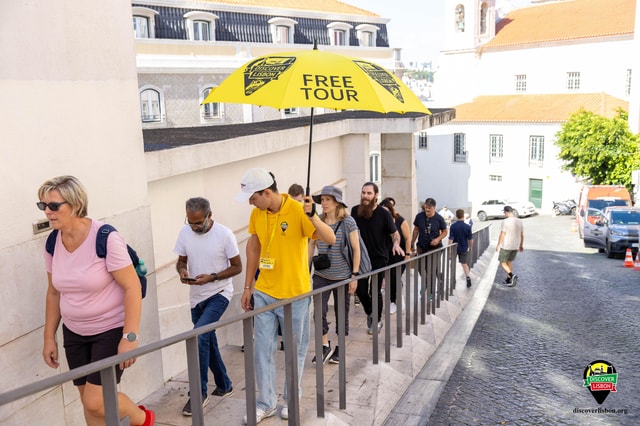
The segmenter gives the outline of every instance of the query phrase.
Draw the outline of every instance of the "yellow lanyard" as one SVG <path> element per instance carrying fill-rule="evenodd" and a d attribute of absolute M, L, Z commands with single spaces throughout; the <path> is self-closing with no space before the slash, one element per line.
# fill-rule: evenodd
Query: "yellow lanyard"
<path fill-rule="evenodd" d="M 275 231 L 277 227 L 280 213 L 282 210 L 285 200 L 283 196 L 280 208 L 275 218 L 275 220 L 266 250 L 266 257 L 269 258 L 270 256 L 270 250 L 271 244 L 275 235 Z M 267 235 L 269 232 L 268 227 L 269 229 L 268 220 L 268 213 L 266 208 L 265 210 L 265 223 L 266 231 Z"/>

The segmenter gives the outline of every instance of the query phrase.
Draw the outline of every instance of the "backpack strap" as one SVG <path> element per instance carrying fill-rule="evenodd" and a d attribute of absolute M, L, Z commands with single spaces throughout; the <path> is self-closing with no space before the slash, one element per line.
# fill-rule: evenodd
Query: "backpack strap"
<path fill-rule="evenodd" d="M 99 258 L 106 258 L 107 252 L 107 243 L 108 237 L 110 233 L 116 231 L 114 227 L 108 224 L 103 224 L 99 229 L 97 233 L 96 240 L 96 253 Z"/>
<path fill-rule="evenodd" d="M 52 256 L 53 256 L 55 248 L 58 233 L 58 229 L 54 229 L 48 236 L 46 240 L 45 247 L 47 252 Z"/>

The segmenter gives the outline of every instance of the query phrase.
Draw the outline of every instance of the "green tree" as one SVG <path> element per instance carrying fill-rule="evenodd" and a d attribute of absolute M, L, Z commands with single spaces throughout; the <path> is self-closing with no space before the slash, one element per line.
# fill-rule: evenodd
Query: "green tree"
<path fill-rule="evenodd" d="M 612 118 L 607 118 L 585 110 L 581 108 L 571 116 L 556 135 L 556 144 L 560 149 L 559 158 L 564 161 L 563 169 L 569 171 L 577 176 L 588 179 L 593 184 L 616 185 L 624 185 L 631 189 L 632 178 L 631 172 L 640 166 L 640 140 L 638 136 L 630 131 L 628 125 L 628 113 L 621 109 L 617 110 L 616 115 Z"/>

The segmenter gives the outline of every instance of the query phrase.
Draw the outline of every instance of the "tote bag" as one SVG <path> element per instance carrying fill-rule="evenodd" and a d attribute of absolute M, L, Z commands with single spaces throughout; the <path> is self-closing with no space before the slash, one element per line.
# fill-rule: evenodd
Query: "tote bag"
<path fill-rule="evenodd" d="M 371 272 L 372 268 L 371 262 L 364 242 L 362 238 L 358 228 L 358 234 L 360 249 L 360 264 L 358 272 L 359 275 L 365 274 Z M 353 271 L 352 259 L 353 259 L 352 249 L 350 241 L 348 234 L 345 234 L 343 252 L 343 254 L 352 271 Z"/>

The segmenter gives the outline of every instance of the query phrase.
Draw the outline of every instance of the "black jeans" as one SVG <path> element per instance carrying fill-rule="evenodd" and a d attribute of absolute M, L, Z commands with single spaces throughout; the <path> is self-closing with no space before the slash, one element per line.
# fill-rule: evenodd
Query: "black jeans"
<path fill-rule="evenodd" d="M 377 292 L 378 302 L 378 316 L 377 320 L 380 321 L 383 310 L 383 300 L 381 290 L 382 283 L 384 278 L 384 273 L 382 272 L 367 278 L 359 279 L 356 291 L 356 295 L 360 301 L 365 312 L 368 316 L 372 316 L 372 304 L 371 285 L 371 280 L 376 279 L 378 280 Z M 372 271 L 386 266 L 386 264 L 375 264 L 372 260 Z"/>

